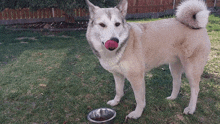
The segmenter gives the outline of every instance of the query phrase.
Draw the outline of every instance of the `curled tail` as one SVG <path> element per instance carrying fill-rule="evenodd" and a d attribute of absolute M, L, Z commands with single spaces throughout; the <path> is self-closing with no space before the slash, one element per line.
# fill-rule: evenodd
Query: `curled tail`
<path fill-rule="evenodd" d="M 205 28 L 208 22 L 208 19 L 210 11 L 208 10 L 206 5 L 204 1 L 202 0 L 187 0 L 183 2 L 177 7 L 176 15 L 176 19 L 182 23 L 192 28 L 198 29 L 201 28 Z"/>

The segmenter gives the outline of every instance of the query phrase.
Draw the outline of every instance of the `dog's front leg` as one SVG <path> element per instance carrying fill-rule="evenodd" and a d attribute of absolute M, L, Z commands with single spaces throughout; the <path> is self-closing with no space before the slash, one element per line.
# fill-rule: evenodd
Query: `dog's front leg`
<path fill-rule="evenodd" d="M 116 94 L 114 99 L 107 102 L 107 104 L 112 105 L 110 106 L 114 106 L 117 105 L 120 101 L 121 98 L 124 94 L 124 90 L 123 92 L 124 87 L 124 83 L 125 77 L 122 75 L 118 73 L 113 73 L 114 78 L 115 82 L 115 84 Z"/>
<path fill-rule="evenodd" d="M 126 116 L 126 118 L 130 118 L 135 119 L 139 118 L 141 116 L 145 106 L 146 105 L 145 100 L 145 84 L 144 77 L 140 76 L 131 76 L 133 77 L 128 77 L 129 82 L 130 81 L 132 88 L 134 92 L 135 98 L 137 105 L 134 111 L 133 111 Z"/>

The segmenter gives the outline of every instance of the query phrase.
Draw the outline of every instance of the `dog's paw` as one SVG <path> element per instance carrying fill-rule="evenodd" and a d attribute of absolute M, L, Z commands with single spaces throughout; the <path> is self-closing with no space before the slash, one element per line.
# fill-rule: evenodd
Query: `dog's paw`
<path fill-rule="evenodd" d="M 175 97 L 170 96 L 165 99 L 169 100 L 173 100 L 177 98 Z"/>
<path fill-rule="evenodd" d="M 141 112 L 133 111 L 127 115 L 126 118 L 127 120 L 127 118 L 134 119 L 138 119 L 141 115 L 142 113 Z"/>
<path fill-rule="evenodd" d="M 106 103 L 112 106 L 114 106 L 118 105 L 119 101 L 111 100 Z"/>
<path fill-rule="evenodd" d="M 195 111 L 196 110 L 192 108 L 188 106 L 188 107 L 185 108 L 183 113 L 187 115 L 188 114 L 193 114 Z"/>

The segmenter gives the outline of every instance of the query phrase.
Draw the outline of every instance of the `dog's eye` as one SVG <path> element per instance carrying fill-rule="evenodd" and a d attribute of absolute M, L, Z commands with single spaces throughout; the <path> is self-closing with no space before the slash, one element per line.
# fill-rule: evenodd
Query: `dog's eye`
<path fill-rule="evenodd" d="M 107 26 L 103 23 L 99 23 L 99 24 L 101 27 L 105 27 Z"/>
<path fill-rule="evenodd" d="M 118 22 L 116 23 L 115 24 L 116 27 L 120 26 L 120 23 Z"/>

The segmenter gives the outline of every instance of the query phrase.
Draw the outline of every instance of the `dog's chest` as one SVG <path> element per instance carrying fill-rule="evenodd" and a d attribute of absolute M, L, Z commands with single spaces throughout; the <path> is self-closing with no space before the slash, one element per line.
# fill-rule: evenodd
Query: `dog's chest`
<path fill-rule="evenodd" d="M 121 70 L 119 64 L 119 58 L 118 58 L 114 57 L 116 58 L 106 59 L 102 59 L 98 60 L 100 61 L 100 63 L 105 70 L 107 70 L 112 73 L 117 72 L 119 72 L 120 74 Z"/>

